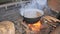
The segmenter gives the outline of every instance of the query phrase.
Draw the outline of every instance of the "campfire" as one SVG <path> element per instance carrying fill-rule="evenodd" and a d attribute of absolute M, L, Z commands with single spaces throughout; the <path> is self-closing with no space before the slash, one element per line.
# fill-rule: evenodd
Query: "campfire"
<path fill-rule="evenodd" d="M 59 21 L 56 19 L 49 16 L 53 16 L 53 14 L 51 13 L 50 8 L 47 6 L 47 0 L 44 0 L 42 1 L 42 0 L 32 0 L 31 2 L 27 3 L 26 4 L 24 3 L 21 5 L 20 14 L 21 14 L 21 16 L 23 16 L 23 21 L 25 21 L 25 23 L 27 24 L 27 27 L 25 28 L 26 32 L 28 34 L 30 33 L 31 34 L 31 30 L 33 34 L 40 34 L 40 33 L 46 34 L 46 33 L 49 34 L 51 31 L 52 30 L 56 28 L 56 25 L 55 24 L 56 21 Z M 43 23 L 41 24 L 41 21 L 39 21 L 41 17 L 42 18 L 42 21 Z M 47 15 L 49 15 L 48 17 Z M 45 17 L 43 18 L 43 16 Z M 45 12 L 45 11 L 47 11 Z M 37 22 L 35 23 L 35 22 Z M 33 2 L 34 2 L 34 3 Z M 41 3 L 40 3 L 41 2 Z M 42 9 L 42 10 L 41 10 Z M 55 14 L 55 13 L 54 13 Z M 55 16 L 55 15 L 54 16 Z M 37 21 L 38 21 L 38 22 Z M 25 24 L 24 25 L 25 25 Z"/>
<path fill-rule="evenodd" d="M 42 25 L 40 21 L 36 22 L 38 23 L 30 24 L 28 24 L 29 28 L 35 33 L 36 33 L 40 32 L 41 26 Z"/>

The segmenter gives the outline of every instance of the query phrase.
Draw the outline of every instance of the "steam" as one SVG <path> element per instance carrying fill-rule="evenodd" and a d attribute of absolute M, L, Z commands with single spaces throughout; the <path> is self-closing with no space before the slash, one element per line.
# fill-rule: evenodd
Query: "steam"
<path fill-rule="evenodd" d="M 25 4 L 27 3 L 21 5 L 20 13 L 23 17 L 24 11 L 26 9 L 33 9 L 44 10 L 42 9 L 47 8 L 48 10 L 47 4 L 47 0 L 30 0 L 29 3 Z"/>
<path fill-rule="evenodd" d="M 47 0 L 31 0 L 29 1 L 30 3 L 24 5 L 23 3 L 22 6 L 23 10 L 25 7 L 25 9 L 29 8 L 33 8 L 36 9 L 34 8 L 39 9 L 43 9 L 47 4 Z"/>

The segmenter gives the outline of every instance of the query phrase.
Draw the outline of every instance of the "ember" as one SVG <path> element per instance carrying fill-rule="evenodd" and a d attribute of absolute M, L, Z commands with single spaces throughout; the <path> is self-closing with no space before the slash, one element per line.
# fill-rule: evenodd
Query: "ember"
<path fill-rule="evenodd" d="M 28 24 L 28 25 L 31 29 L 33 31 L 40 31 L 41 26 L 41 22 L 39 20 L 37 23 L 33 24 Z"/>

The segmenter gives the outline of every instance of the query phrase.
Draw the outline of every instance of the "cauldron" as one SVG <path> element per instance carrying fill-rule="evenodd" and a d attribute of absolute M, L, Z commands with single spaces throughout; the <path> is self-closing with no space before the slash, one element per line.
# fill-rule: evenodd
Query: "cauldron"
<path fill-rule="evenodd" d="M 24 21 L 28 24 L 33 24 L 38 22 L 41 18 L 42 17 L 44 16 L 41 16 L 36 18 L 32 18 L 22 17 L 24 18 L 23 21 Z"/>
<path fill-rule="evenodd" d="M 22 20 L 25 21 L 27 23 L 31 24 L 35 23 L 40 20 L 40 19 L 44 14 L 45 13 L 41 10 L 37 9 L 24 9 L 26 10 L 22 10 L 23 14 L 21 13 L 24 19 Z"/>

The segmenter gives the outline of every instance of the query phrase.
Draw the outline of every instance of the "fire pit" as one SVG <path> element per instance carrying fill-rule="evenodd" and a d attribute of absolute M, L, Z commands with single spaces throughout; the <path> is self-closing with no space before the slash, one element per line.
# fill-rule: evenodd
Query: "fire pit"
<path fill-rule="evenodd" d="M 41 26 L 41 24 L 39 20 L 37 23 L 32 24 L 28 24 L 28 25 L 32 32 L 33 30 L 34 34 L 39 34 Z"/>

